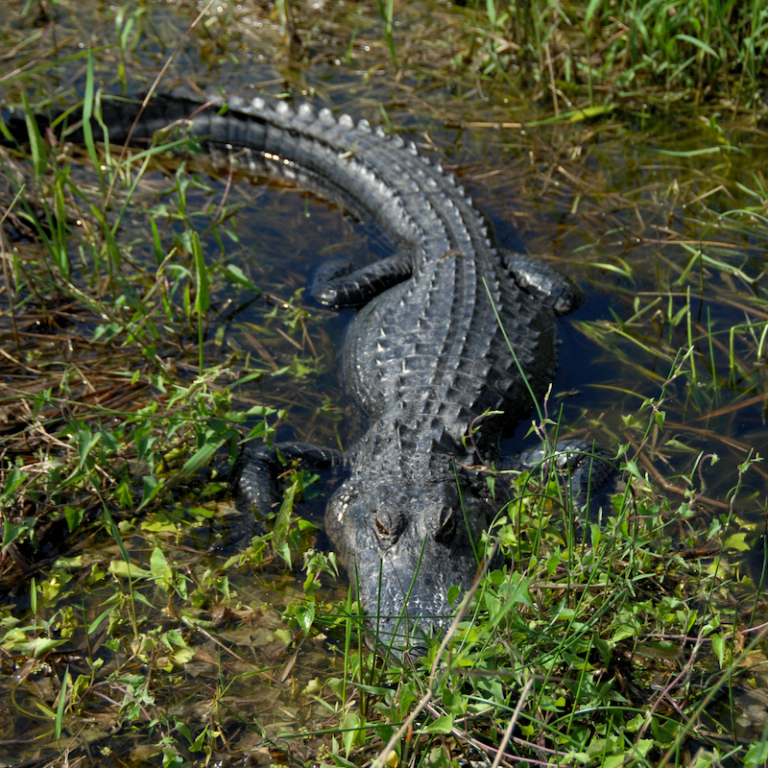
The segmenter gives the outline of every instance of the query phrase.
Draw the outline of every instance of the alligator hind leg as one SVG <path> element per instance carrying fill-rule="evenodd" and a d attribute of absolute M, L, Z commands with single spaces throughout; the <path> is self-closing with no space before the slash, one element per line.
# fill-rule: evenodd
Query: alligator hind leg
<path fill-rule="evenodd" d="M 317 272 L 310 293 L 318 302 L 336 309 L 357 309 L 387 289 L 409 278 L 412 273 L 411 259 L 405 254 L 399 253 L 355 270 L 349 262 L 336 260 L 323 264 Z"/>
<path fill-rule="evenodd" d="M 270 448 L 262 448 L 255 450 L 243 450 L 238 458 L 234 473 L 234 485 L 245 500 L 260 511 L 268 512 L 281 501 L 282 496 L 279 490 L 277 478 L 285 469 L 287 464 L 295 461 L 305 468 L 319 470 L 343 467 L 347 461 L 344 453 L 338 449 L 320 447 L 302 443 L 279 443 Z"/>
<path fill-rule="evenodd" d="M 556 316 L 563 316 L 577 309 L 584 302 L 584 294 L 574 282 L 539 259 L 520 252 L 502 249 L 500 253 L 504 264 L 519 287 L 553 310 Z"/>

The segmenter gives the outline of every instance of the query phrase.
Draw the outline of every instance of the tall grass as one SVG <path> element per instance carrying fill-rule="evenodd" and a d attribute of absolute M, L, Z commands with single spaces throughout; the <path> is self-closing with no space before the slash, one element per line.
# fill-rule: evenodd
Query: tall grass
<path fill-rule="evenodd" d="M 734 109 L 756 105 L 765 87 L 768 58 L 768 7 L 758 0 L 739 2 L 735 0 L 631 0 L 570 2 L 558 0 L 526 0 L 519 2 L 489 0 L 485 3 L 467 3 L 467 16 L 478 23 L 473 32 L 485 34 L 485 43 L 477 53 L 482 70 L 523 84 L 532 79 L 553 103 L 555 111 L 568 108 L 586 90 L 590 107 L 614 97 L 650 97 L 655 101 L 670 103 L 687 99 L 698 103 L 713 97 L 729 99 Z"/>

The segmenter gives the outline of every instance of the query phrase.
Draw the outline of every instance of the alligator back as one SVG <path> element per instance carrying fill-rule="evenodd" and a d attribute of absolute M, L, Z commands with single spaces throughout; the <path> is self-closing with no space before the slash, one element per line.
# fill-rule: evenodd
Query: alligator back
<path fill-rule="evenodd" d="M 357 316 L 349 332 L 345 358 L 348 384 L 374 421 L 388 414 L 414 445 L 446 441 L 456 447 L 472 422 L 487 411 L 503 411 L 503 417 L 489 420 L 477 439 L 496 438 L 500 427 L 513 428 L 531 407 L 529 390 L 521 378 L 525 375 L 535 396 L 542 395 L 555 370 L 554 333 L 551 310 L 521 291 L 505 270 L 486 223 L 455 178 L 419 154 L 415 146 L 345 115 L 336 119 L 328 108 L 317 112 L 307 103 L 294 110 L 286 102 L 266 97 L 214 99 L 205 104 L 184 97 L 162 96 L 152 99 L 132 129 L 132 140 L 147 139 L 156 131 L 175 124 L 200 141 L 205 149 L 244 150 L 240 159 L 258 172 L 292 182 L 338 202 L 357 216 L 374 221 L 411 264 L 411 278 L 386 291 Z M 112 101 L 103 106 L 110 142 L 125 142 L 139 110 L 135 103 Z M 508 343 L 497 321 L 497 314 L 508 336 Z"/>

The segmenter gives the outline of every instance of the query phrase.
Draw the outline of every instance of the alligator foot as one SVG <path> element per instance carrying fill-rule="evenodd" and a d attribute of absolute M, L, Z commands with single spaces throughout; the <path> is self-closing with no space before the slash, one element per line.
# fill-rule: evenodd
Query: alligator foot
<path fill-rule="evenodd" d="M 580 307 L 584 301 L 584 295 L 580 288 L 572 280 L 553 269 L 541 260 L 520 252 L 502 249 L 500 251 L 504 265 L 511 275 L 520 289 L 528 293 L 545 305 L 550 307 L 557 317 L 567 315 Z"/>
<path fill-rule="evenodd" d="M 291 462 L 297 462 L 304 468 L 315 470 L 332 469 L 342 467 L 348 462 L 344 453 L 338 449 L 325 448 L 303 443 L 279 443 L 270 448 L 262 448 L 254 450 L 243 450 L 238 458 L 234 473 L 235 486 L 244 500 L 260 511 L 269 512 L 283 499 L 278 487 L 278 477 Z"/>
<path fill-rule="evenodd" d="M 411 259 L 405 254 L 397 253 L 389 257 L 355 270 L 349 262 L 342 260 L 334 260 L 323 264 L 317 272 L 310 293 L 318 302 L 336 309 L 358 309 L 387 289 L 409 278 L 412 272 Z"/>
<path fill-rule="evenodd" d="M 611 460 L 610 455 L 603 447 L 595 443 L 576 439 L 560 440 L 552 451 L 548 446 L 538 446 L 511 457 L 504 462 L 504 469 L 533 470 L 548 466 L 553 469 L 566 480 L 564 501 L 567 509 L 572 509 L 574 522 L 579 528 L 583 528 L 585 522 L 596 521 L 600 508 L 607 499 L 607 494 L 614 485 L 608 482 L 616 472 L 616 467 Z"/>

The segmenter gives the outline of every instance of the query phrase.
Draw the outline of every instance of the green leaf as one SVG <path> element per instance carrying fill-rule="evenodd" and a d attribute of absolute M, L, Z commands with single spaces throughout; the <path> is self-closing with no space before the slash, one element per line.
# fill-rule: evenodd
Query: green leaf
<path fill-rule="evenodd" d="M 3 555 L 8 547 L 24 533 L 31 530 L 35 527 L 36 522 L 36 518 L 25 518 L 20 524 L 5 522 L 2 549 Z"/>
<path fill-rule="evenodd" d="M 28 476 L 27 474 L 22 474 L 18 466 L 14 466 L 7 476 L 5 486 L 2 495 L 0 495 L 0 501 L 4 501 L 11 497 L 18 487 L 21 486 Z"/>
<path fill-rule="evenodd" d="M 86 76 L 86 83 L 83 106 L 82 124 L 83 136 L 85 145 L 93 166 L 101 177 L 101 167 L 96 150 L 92 130 L 92 121 L 94 98 L 94 79 L 93 56 L 89 50 L 88 54 Z"/>
<path fill-rule="evenodd" d="M 157 480 L 151 476 L 146 476 L 142 477 L 144 489 L 142 500 L 138 508 L 139 511 L 152 500 L 160 491 L 164 487 L 164 483 Z"/>
<path fill-rule="evenodd" d="M 198 234 L 197 232 L 192 232 L 192 247 L 195 259 L 196 285 L 196 295 L 194 307 L 197 313 L 202 315 L 207 311 L 210 305 L 208 275 L 204 257 Z"/>
<path fill-rule="evenodd" d="M 186 724 L 176 718 L 175 719 L 175 727 L 187 740 L 190 744 L 194 741 L 190 730 Z"/>
<path fill-rule="evenodd" d="M 208 725 L 203 730 L 198 736 L 196 740 L 191 744 L 189 748 L 190 752 L 194 752 L 201 751 L 204 747 L 206 738 L 208 731 Z"/>
<path fill-rule="evenodd" d="M 82 470 L 86 460 L 93 448 L 97 445 L 100 440 L 101 436 L 99 433 L 94 434 L 89 430 L 78 430 L 79 469 Z"/>
<path fill-rule="evenodd" d="M 171 657 L 177 666 L 182 666 L 190 662 L 195 657 L 195 651 L 190 648 L 181 648 L 173 651 Z"/>
<path fill-rule="evenodd" d="M 63 718 L 65 707 L 67 690 L 69 686 L 69 667 L 66 667 L 59 694 L 59 698 L 56 715 L 55 728 L 55 737 L 57 741 L 60 739 L 62 727 Z"/>
<path fill-rule="evenodd" d="M 590 1 L 585 14 L 585 24 L 589 24 L 595 14 L 599 9 L 602 4 L 602 0 L 590 0 Z"/>
<path fill-rule="evenodd" d="M 712 645 L 718 659 L 721 670 L 725 660 L 725 638 L 723 634 L 719 633 L 711 636 Z"/>
<path fill-rule="evenodd" d="M 745 768 L 756 768 L 759 766 L 763 766 L 768 758 L 768 742 L 764 738 L 758 741 L 753 741 L 744 757 L 744 764 Z"/>
<path fill-rule="evenodd" d="M 39 658 L 53 649 L 67 642 L 66 638 L 57 640 L 41 637 L 30 641 L 21 643 L 15 646 L 15 650 L 29 657 Z"/>
<path fill-rule="evenodd" d="M 292 513 L 297 495 L 299 490 L 300 481 L 297 476 L 286 491 L 277 515 L 273 532 L 273 547 L 281 556 L 289 567 L 291 566 L 291 556 L 287 541 L 290 530 Z"/>
<path fill-rule="evenodd" d="M 13 136 L 7 126 L 6 122 L 3 120 L 0 114 L 0 132 L 9 144 L 11 146 L 15 146 L 15 141 Z"/>
<path fill-rule="evenodd" d="M 84 510 L 82 507 L 77 509 L 69 506 L 65 506 L 65 518 L 69 532 L 72 533 L 82 522 L 84 515 Z"/>
<path fill-rule="evenodd" d="M 445 716 L 441 716 L 421 730 L 422 733 L 445 734 L 449 734 L 453 727 L 453 715 L 447 715 Z"/>
<path fill-rule="evenodd" d="M 182 470 L 182 474 L 187 475 L 192 475 L 196 473 L 198 469 L 204 465 L 226 441 L 232 435 L 228 434 L 224 437 L 222 437 L 213 442 L 208 442 L 196 451 L 194 455 L 187 460 L 183 466 Z"/>
<path fill-rule="evenodd" d="M 342 722 L 342 743 L 347 757 L 348 757 L 353 745 L 355 738 L 359 732 L 361 721 L 360 716 L 358 712 L 351 711 L 346 713 Z"/>
<path fill-rule="evenodd" d="M 150 577 L 150 572 L 132 563 L 125 562 L 124 560 L 112 560 L 108 566 L 108 570 L 112 575 L 123 578 L 138 579 Z"/>
<path fill-rule="evenodd" d="M 315 600 L 313 599 L 305 602 L 298 606 L 295 613 L 298 623 L 305 632 L 309 632 L 315 619 Z"/>
<path fill-rule="evenodd" d="M 685 41 L 697 47 L 701 50 L 717 59 L 721 59 L 715 50 L 701 40 L 683 33 L 676 35 L 674 39 Z"/>
<path fill-rule="evenodd" d="M 611 637 L 611 642 L 615 644 L 625 639 L 633 637 L 637 634 L 637 629 L 629 624 L 621 624 L 616 629 Z"/>
<path fill-rule="evenodd" d="M 460 693 L 446 690 L 444 691 L 442 699 L 443 705 L 447 712 L 453 715 L 463 715 L 466 713 L 468 704 L 468 699 Z"/>
<path fill-rule="evenodd" d="M 88 635 L 92 634 L 109 615 L 114 608 L 114 606 L 110 606 L 103 611 L 89 626 L 87 632 Z"/>
<path fill-rule="evenodd" d="M 246 288 L 259 294 L 263 291 L 247 277 L 243 272 L 241 268 L 235 265 L 229 264 L 225 268 L 225 273 L 231 282 L 238 284 Z"/>
<path fill-rule="evenodd" d="M 208 519 L 212 519 L 215 513 L 214 510 L 199 506 L 194 506 L 187 509 L 190 514 Z"/>
<path fill-rule="evenodd" d="M 173 573 L 171 568 L 161 549 L 155 547 L 151 555 L 150 560 L 151 576 L 155 579 L 160 582 L 163 587 L 167 589 L 171 585 Z"/>
<path fill-rule="evenodd" d="M 293 639 L 292 635 L 290 631 L 284 628 L 279 628 L 274 631 L 275 637 L 282 642 L 286 646 L 290 645 Z"/>
<path fill-rule="evenodd" d="M 23 91 L 21 95 L 25 113 L 25 117 L 32 155 L 34 168 L 36 176 L 41 176 L 47 171 L 47 153 L 45 148 L 45 144 L 40 133 L 34 113 L 27 99 L 26 95 Z"/>
<path fill-rule="evenodd" d="M 735 533 L 727 538 L 724 543 L 724 547 L 730 549 L 735 549 L 739 551 L 745 551 L 751 549 L 750 545 L 745 542 L 745 539 L 748 533 Z"/>
<path fill-rule="evenodd" d="M 157 606 L 153 603 L 143 594 L 137 590 L 133 590 L 131 594 L 133 600 L 137 602 L 141 603 L 153 611 Z"/>
<path fill-rule="evenodd" d="M 644 483 L 645 479 L 638 468 L 637 463 L 633 460 L 628 460 L 622 463 L 621 469 L 628 471 L 631 475 L 635 477 L 639 480 Z"/>

